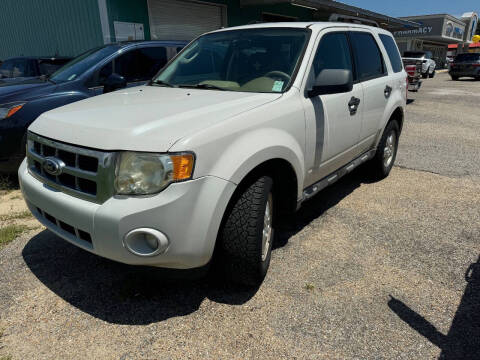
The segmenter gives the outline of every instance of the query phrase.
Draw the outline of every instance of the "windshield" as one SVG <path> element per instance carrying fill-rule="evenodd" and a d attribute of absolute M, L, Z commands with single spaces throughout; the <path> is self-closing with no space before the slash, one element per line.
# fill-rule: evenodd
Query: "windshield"
<path fill-rule="evenodd" d="M 51 75 L 50 79 L 56 82 L 62 82 L 71 81 L 76 79 L 93 66 L 105 58 L 117 51 L 121 47 L 117 46 L 106 46 L 108 47 L 96 48 L 88 51 L 77 57 L 66 64 Z"/>
<path fill-rule="evenodd" d="M 472 62 L 479 61 L 480 59 L 480 54 L 474 53 L 463 53 L 465 54 L 460 54 L 455 57 L 455 62 Z"/>
<path fill-rule="evenodd" d="M 202 36 L 193 42 L 178 56 L 153 80 L 151 84 L 158 84 L 166 86 L 191 87 L 246 92 L 284 92 L 293 80 L 296 68 L 299 64 L 310 33 L 308 29 L 280 28 L 263 28 L 259 29 L 226 31 L 208 34 Z"/>

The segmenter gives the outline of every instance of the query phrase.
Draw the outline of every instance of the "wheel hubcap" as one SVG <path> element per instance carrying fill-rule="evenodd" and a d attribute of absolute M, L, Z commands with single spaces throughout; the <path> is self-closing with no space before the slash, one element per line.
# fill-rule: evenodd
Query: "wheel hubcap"
<path fill-rule="evenodd" d="M 391 131 L 387 138 L 385 145 L 383 159 L 384 157 L 384 167 L 387 168 L 390 166 L 393 160 L 395 152 L 396 142 L 395 132 Z"/>
<path fill-rule="evenodd" d="M 262 235 L 262 261 L 266 260 L 270 248 L 272 237 L 272 231 L 273 233 L 272 224 L 272 196 L 270 192 L 267 202 L 264 217 L 264 223 Z"/>

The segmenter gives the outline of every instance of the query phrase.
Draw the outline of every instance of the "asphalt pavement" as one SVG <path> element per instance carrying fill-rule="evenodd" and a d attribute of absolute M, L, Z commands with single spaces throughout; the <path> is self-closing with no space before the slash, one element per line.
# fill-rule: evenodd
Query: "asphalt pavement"
<path fill-rule="evenodd" d="M 45 230 L 28 232 L 0 251 L 0 357 L 10 355 L 14 359 L 387 359 L 478 359 L 480 352 L 480 120 L 478 113 L 480 82 L 465 81 L 451 82 L 447 74 L 438 74 L 435 78 L 426 80 L 420 92 L 412 94 L 400 144 L 397 165 L 387 179 L 373 183 L 361 168 L 307 202 L 277 236 L 269 273 L 259 289 L 246 289 L 225 285 L 214 275 L 194 280 L 179 279 L 173 274 L 123 265 L 97 257 L 68 244 Z"/>

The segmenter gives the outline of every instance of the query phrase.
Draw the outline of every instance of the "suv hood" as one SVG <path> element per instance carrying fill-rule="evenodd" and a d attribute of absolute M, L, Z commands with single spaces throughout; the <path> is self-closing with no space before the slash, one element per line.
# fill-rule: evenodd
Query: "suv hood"
<path fill-rule="evenodd" d="M 102 150 L 121 150 L 165 152 L 178 140 L 234 116 L 279 98 L 282 94 L 257 93 L 160 87 L 155 86 L 141 86 L 87 99 L 58 108 L 43 114 L 28 129 L 37 134 L 64 142 Z"/>

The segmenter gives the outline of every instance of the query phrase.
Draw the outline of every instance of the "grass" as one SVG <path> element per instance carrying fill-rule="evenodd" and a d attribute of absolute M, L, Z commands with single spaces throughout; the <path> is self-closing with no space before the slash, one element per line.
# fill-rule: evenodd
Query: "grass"
<path fill-rule="evenodd" d="M 7 226 L 0 228 L 0 248 L 7 245 L 8 244 L 14 240 L 14 239 L 25 231 L 30 229 L 27 226 L 23 225 L 7 225 Z"/>
<path fill-rule="evenodd" d="M 12 356 L 10 355 L 0 355 L 0 360 L 12 360 Z"/>
<path fill-rule="evenodd" d="M 312 284 L 310 283 L 306 283 L 308 284 L 305 284 L 305 289 L 309 291 L 313 291 L 315 288 L 316 287 Z"/>
<path fill-rule="evenodd" d="M 4 222 L 5 221 L 17 220 L 24 219 L 32 218 L 33 216 L 30 211 L 27 210 L 22 212 L 17 213 L 2 215 L 0 215 L 0 221 Z"/>

